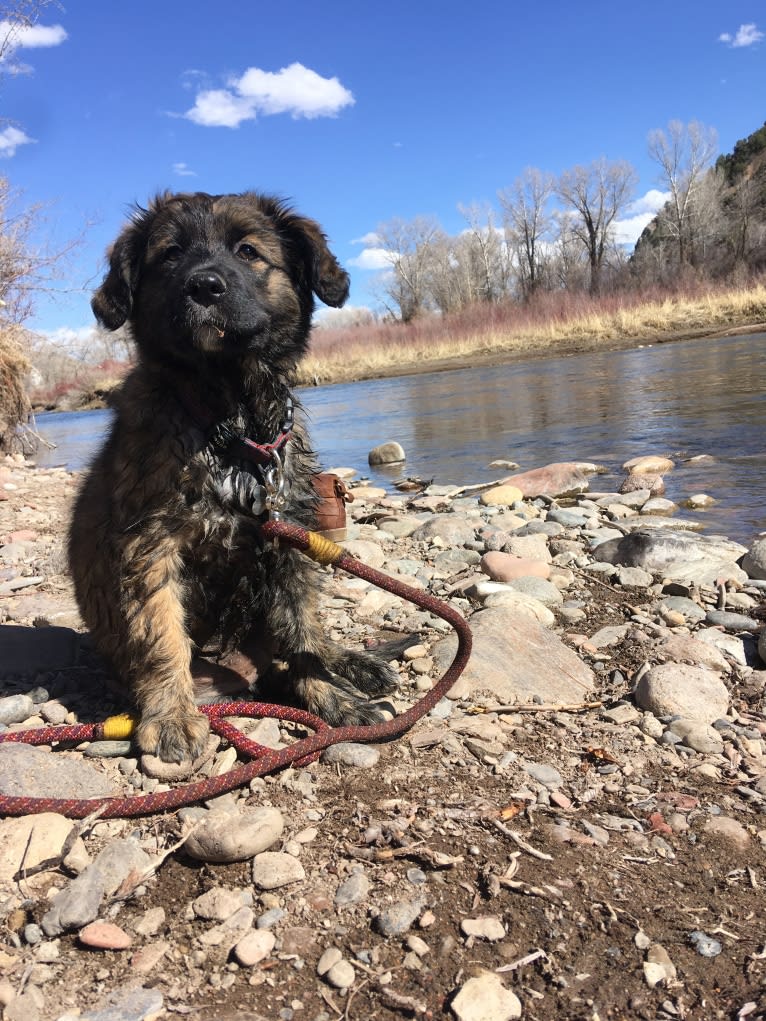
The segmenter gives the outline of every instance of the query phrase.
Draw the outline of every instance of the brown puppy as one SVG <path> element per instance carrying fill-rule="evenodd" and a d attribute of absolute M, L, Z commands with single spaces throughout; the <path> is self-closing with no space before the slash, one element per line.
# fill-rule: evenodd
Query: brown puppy
<path fill-rule="evenodd" d="M 99 648 L 133 690 L 141 716 L 136 736 L 139 747 L 172 762 L 196 756 L 204 746 L 209 724 L 196 710 L 190 666 L 194 653 L 212 642 L 222 654 L 254 656 L 258 647 L 276 652 L 286 663 L 287 697 L 334 724 L 375 722 L 381 714 L 363 699 L 392 689 L 395 672 L 369 654 L 340 649 L 326 638 L 317 616 L 317 572 L 301 554 L 263 544 L 260 526 L 266 515 L 266 482 L 275 480 L 279 466 L 270 451 L 252 460 L 246 439 L 261 445 L 279 444 L 286 489 L 286 517 L 311 527 L 315 500 L 311 478 L 318 470 L 299 414 L 292 430 L 290 380 L 296 363 L 306 350 L 315 294 L 330 306 L 341 306 L 348 295 L 348 281 L 316 223 L 295 214 L 280 201 L 253 193 L 215 196 L 199 193 L 161 196 L 136 214 L 111 249 L 109 271 L 91 303 L 97 319 L 110 330 L 129 323 L 139 359 L 116 396 L 116 415 L 109 438 L 91 468 L 77 499 L 70 535 L 70 563 L 81 612 Z"/>

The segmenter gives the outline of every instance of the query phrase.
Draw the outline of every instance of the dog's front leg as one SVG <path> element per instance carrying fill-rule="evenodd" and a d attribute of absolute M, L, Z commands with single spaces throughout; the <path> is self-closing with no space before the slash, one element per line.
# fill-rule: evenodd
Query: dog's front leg
<path fill-rule="evenodd" d="M 387 664 L 366 653 L 347 650 L 331 641 L 325 633 L 318 615 L 318 579 L 315 569 L 299 554 L 292 549 L 265 552 L 266 581 L 263 610 L 279 651 L 289 665 L 283 680 L 292 688 L 297 702 L 333 725 L 362 725 L 378 722 L 383 718 L 379 710 L 365 700 L 370 697 L 391 691 L 396 681 L 396 674 Z"/>
<path fill-rule="evenodd" d="M 209 729 L 208 720 L 197 711 L 194 700 L 194 687 L 190 669 L 192 646 L 185 619 L 180 552 L 171 538 L 148 542 L 146 538 L 129 544 L 125 552 L 125 568 L 122 581 L 127 638 L 125 651 L 127 672 L 132 681 L 141 717 L 136 733 L 136 741 L 140 748 L 165 760 L 175 762 L 196 758 L 204 748 Z"/>

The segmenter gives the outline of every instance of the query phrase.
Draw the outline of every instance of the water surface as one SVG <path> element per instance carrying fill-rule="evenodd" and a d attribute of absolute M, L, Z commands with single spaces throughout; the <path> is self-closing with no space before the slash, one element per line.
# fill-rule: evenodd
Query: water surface
<path fill-rule="evenodd" d="M 631 457 L 652 453 L 666 454 L 678 460 L 705 453 L 715 460 L 693 465 L 681 464 L 666 476 L 667 496 L 677 501 L 704 491 L 720 502 L 708 511 L 693 513 L 707 523 L 706 532 L 721 532 L 748 544 L 766 525 L 766 333 L 746 336 L 679 342 L 620 351 L 599 352 L 305 389 L 300 395 L 309 415 L 313 441 L 324 467 L 351 466 L 383 485 L 405 474 L 461 485 L 489 481 L 503 474 L 487 466 L 495 458 L 513 459 L 525 469 L 560 460 L 590 460 L 607 466 L 610 475 L 592 480 L 593 489 L 615 488 L 622 476 L 620 465 Z M 41 452 L 37 462 L 83 468 L 103 438 L 111 414 L 107 411 L 39 415 L 38 428 L 58 449 Z M 372 447 L 387 440 L 398 440 L 407 452 L 406 466 L 381 470 L 369 469 L 366 456 Z"/>

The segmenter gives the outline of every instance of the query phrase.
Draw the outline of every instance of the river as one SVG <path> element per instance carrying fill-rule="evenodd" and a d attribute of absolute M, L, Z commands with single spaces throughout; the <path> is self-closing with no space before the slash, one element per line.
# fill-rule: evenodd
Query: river
<path fill-rule="evenodd" d="M 303 389 L 300 395 L 309 415 L 312 438 L 324 467 L 350 466 L 386 486 L 403 474 L 463 485 L 488 481 L 504 474 L 487 466 L 497 457 L 516 461 L 525 469 L 560 460 L 590 460 L 608 467 L 608 476 L 593 478 L 592 489 L 615 489 L 623 475 L 619 466 L 631 457 L 647 454 L 667 454 L 680 463 L 666 476 L 667 496 L 677 502 L 695 493 L 706 492 L 718 501 L 710 510 L 693 512 L 706 523 L 706 532 L 726 534 L 747 544 L 766 527 L 766 333 L 726 338 L 694 340 L 615 351 L 522 360 L 513 363 Z M 39 451 L 39 465 L 65 464 L 73 470 L 84 467 L 102 439 L 111 417 L 108 411 L 39 414 L 38 429 L 57 449 Z M 368 450 L 386 440 L 400 441 L 407 454 L 406 466 L 372 471 L 367 464 Z M 681 460 L 705 453 L 714 459 L 687 465 Z"/>

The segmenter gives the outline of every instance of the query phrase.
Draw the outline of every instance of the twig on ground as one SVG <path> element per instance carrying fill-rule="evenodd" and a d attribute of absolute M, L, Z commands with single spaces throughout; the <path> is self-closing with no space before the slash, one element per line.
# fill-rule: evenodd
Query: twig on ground
<path fill-rule="evenodd" d="M 547 959 L 547 954 L 541 949 L 539 949 L 511 963 L 499 967 L 495 969 L 495 973 L 506 973 L 528 965 L 539 959 Z"/>
<path fill-rule="evenodd" d="M 539 851 L 530 845 L 506 826 L 498 819 L 492 820 L 493 825 L 505 835 L 512 839 L 523 851 L 538 859 L 546 861 L 552 861 L 553 857 L 546 853 Z"/>

